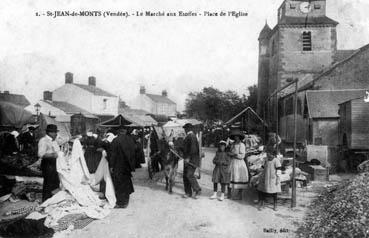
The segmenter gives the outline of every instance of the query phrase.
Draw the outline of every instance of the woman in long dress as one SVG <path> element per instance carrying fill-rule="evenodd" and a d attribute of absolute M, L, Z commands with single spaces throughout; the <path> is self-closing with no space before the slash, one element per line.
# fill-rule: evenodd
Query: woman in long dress
<path fill-rule="evenodd" d="M 231 132 L 230 138 L 235 141 L 234 142 L 231 147 L 231 152 L 230 150 L 229 155 L 232 159 L 230 167 L 231 167 L 231 176 L 230 187 L 228 190 L 228 198 L 232 198 L 232 190 L 235 194 L 235 198 L 234 196 L 233 199 L 238 200 L 242 200 L 242 193 L 248 186 L 249 176 L 246 164 L 244 160 L 246 153 L 246 149 L 245 144 L 243 144 L 241 140 L 245 137 L 239 130 L 235 130 Z"/>

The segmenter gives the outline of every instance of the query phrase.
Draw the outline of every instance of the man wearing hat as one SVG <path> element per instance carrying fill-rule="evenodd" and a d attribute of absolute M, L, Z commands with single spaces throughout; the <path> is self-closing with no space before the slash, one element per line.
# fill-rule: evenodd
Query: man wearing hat
<path fill-rule="evenodd" d="M 190 123 L 186 123 L 183 127 L 186 133 L 186 136 L 184 140 L 184 146 L 183 150 L 184 158 L 184 168 L 183 175 L 184 187 L 185 193 L 183 197 L 185 198 L 192 197 L 197 199 L 201 192 L 201 189 L 194 174 L 197 167 L 199 167 L 200 162 L 199 149 L 199 144 L 196 136 L 193 131 L 193 125 Z M 193 196 L 193 192 L 195 193 Z"/>
<path fill-rule="evenodd" d="M 38 155 L 41 160 L 41 167 L 44 181 L 43 184 L 43 191 L 42 200 L 44 201 L 51 197 L 52 197 L 52 193 L 55 189 L 59 188 L 59 179 L 58 174 L 56 168 L 56 160 L 58 156 L 58 152 L 60 151 L 60 148 L 56 141 L 57 134 L 58 130 L 56 125 L 52 124 L 48 124 L 46 130 L 46 135 L 42 138 L 40 140 L 38 144 Z"/>

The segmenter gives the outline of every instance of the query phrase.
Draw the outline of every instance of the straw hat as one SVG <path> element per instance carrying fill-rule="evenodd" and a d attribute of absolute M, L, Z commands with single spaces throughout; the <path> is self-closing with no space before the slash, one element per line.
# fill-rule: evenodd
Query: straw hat
<path fill-rule="evenodd" d="M 239 140 L 243 140 L 245 136 L 241 131 L 240 129 L 233 129 L 231 132 L 231 133 L 230 137 L 233 141 L 235 137 L 237 136 L 241 139 Z"/>

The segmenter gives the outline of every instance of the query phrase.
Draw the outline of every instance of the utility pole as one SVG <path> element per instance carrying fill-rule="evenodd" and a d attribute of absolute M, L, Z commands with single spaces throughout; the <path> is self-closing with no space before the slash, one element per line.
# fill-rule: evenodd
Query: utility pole
<path fill-rule="evenodd" d="M 291 207 L 296 207 L 296 182 L 295 178 L 296 162 L 296 152 L 297 136 L 296 138 L 297 130 L 297 103 L 298 83 L 298 79 L 293 79 L 295 80 L 289 81 L 286 85 L 279 89 L 278 89 L 271 94 L 264 103 L 264 111 L 265 113 L 265 108 L 269 103 L 270 99 L 271 99 L 277 94 L 281 91 L 292 85 L 295 85 L 294 100 L 294 130 L 293 155 L 293 161 L 292 182 L 292 190 Z"/>
<path fill-rule="evenodd" d="M 291 206 L 292 208 L 296 207 L 296 181 L 295 177 L 296 163 L 296 148 L 297 140 L 296 136 L 297 132 L 297 103 L 298 99 L 297 101 L 298 94 L 297 96 L 298 90 L 298 79 L 296 79 L 295 84 L 294 103 L 294 133 L 293 152 L 293 162 L 292 181 L 292 195 Z"/>

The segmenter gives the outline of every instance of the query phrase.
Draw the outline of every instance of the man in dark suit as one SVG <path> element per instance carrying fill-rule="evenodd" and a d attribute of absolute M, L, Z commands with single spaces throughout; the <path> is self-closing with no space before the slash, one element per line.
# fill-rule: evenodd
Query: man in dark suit
<path fill-rule="evenodd" d="M 121 129 L 118 136 L 112 141 L 111 148 L 111 157 L 109 162 L 109 166 L 112 174 L 112 179 L 114 184 L 117 201 L 116 204 L 116 208 L 125 208 L 128 206 L 130 194 L 134 192 L 134 189 L 132 181 L 132 176 L 131 172 L 135 171 L 135 144 L 133 139 L 127 134 L 127 130 Z"/>
<path fill-rule="evenodd" d="M 194 197 L 192 198 L 197 199 L 201 192 L 201 189 L 199 185 L 195 176 L 195 172 L 197 167 L 199 167 L 200 163 L 199 148 L 199 144 L 196 136 L 193 131 L 193 124 L 188 123 L 183 126 L 186 133 L 186 136 L 184 140 L 183 155 L 184 153 L 184 167 L 183 176 L 185 195 L 184 193 L 183 198 Z"/>

